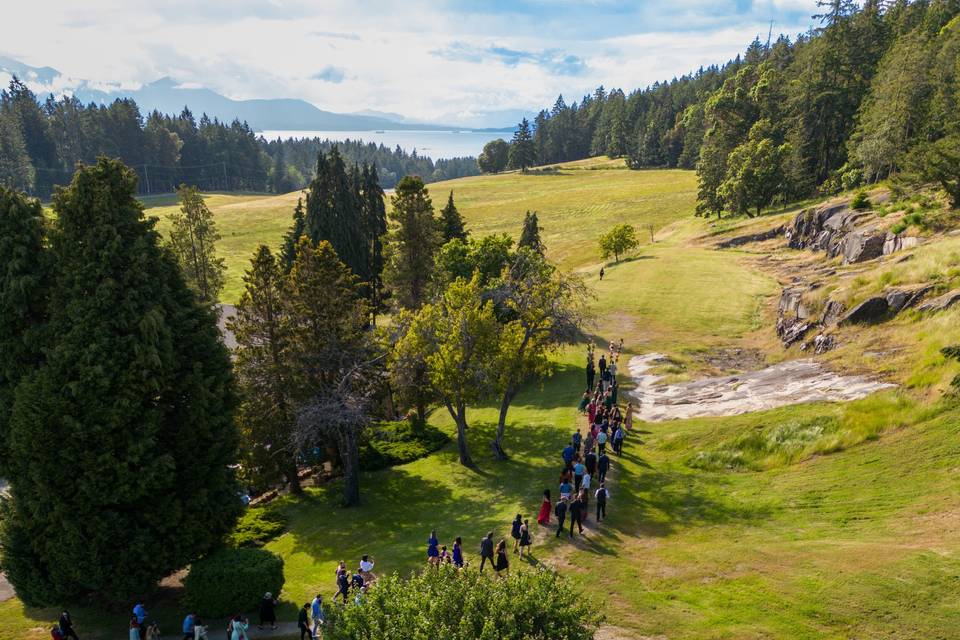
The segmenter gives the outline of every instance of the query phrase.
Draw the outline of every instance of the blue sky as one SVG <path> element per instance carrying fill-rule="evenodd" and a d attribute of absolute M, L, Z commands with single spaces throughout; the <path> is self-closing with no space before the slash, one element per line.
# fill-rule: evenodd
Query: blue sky
<path fill-rule="evenodd" d="M 378 110 L 401 113 L 413 119 L 468 123 L 478 113 L 512 109 L 534 109 L 551 104 L 559 92 L 571 102 L 599 85 L 631 89 L 734 57 L 757 35 L 765 38 L 772 20 L 774 33 L 798 34 L 811 26 L 816 0 L 669 0 L 662 2 L 610 0 L 486 0 L 406 0 L 164 0 L 49 0 L 18 3 L 4 12 L 18 28 L 5 30 L 0 52 L 35 66 L 52 66 L 64 73 L 57 86 L 65 90 L 78 79 L 133 87 L 168 75 L 189 86 L 205 86 L 235 98 L 298 97 L 333 111 Z"/>

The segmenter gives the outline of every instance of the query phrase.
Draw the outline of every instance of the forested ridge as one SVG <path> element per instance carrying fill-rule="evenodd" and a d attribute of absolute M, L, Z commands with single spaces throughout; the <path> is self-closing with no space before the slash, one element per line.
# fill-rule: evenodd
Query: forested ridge
<path fill-rule="evenodd" d="M 0 183 L 45 199 L 52 194 L 54 185 L 68 185 L 78 162 L 93 164 L 100 155 L 120 159 L 137 173 L 139 194 L 171 193 L 183 182 L 204 190 L 289 192 L 306 186 L 315 172 L 318 153 L 330 151 L 335 144 L 349 163 L 376 165 L 382 188 L 392 188 L 403 175 L 421 175 L 426 183 L 480 173 L 474 158 L 432 159 L 402 150 L 356 140 L 338 142 L 316 139 L 266 141 L 242 121 L 223 122 L 204 114 L 197 118 L 186 106 L 179 115 L 168 115 L 155 111 L 144 116 L 134 99 L 118 99 L 108 105 L 84 104 L 74 96 L 48 97 L 42 101 L 16 77 L 0 95 Z"/>
<path fill-rule="evenodd" d="M 522 168 L 604 155 L 624 157 L 630 168 L 680 167 L 697 170 L 700 184 L 698 212 L 707 215 L 724 211 L 749 213 L 774 202 L 832 193 L 896 175 L 941 184 L 957 202 L 957 167 L 960 162 L 960 117 L 958 113 L 960 36 L 960 4 L 957 0 L 819 1 L 818 27 L 794 38 L 755 39 L 737 59 L 628 93 L 601 88 L 568 106 L 561 95 L 550 110 L 541 110 L 532 124 L 532 142 L 519 133 L 502 157 L 507 167 Z M 512 153 L 518 142 L 533 153 Z M 480 160 L 496 155 L 494 147 Z"/>

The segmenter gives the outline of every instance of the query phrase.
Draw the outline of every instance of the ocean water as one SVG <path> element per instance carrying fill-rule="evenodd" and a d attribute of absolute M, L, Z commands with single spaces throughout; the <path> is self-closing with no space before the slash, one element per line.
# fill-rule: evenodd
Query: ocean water
<path fill-rule="evenodd" d="M 478 156 L 487 142 L 499 138 L 509 140 L 513 135 L 509 132 L 439 131 L 402 130 L 368 131 L 316 131 L 272 130 L 259 133 L 269 140 L 295 138 L 315 138 L 337 140 L 360 140 L 382 144 L 390 148 L 400 147 L 409 153 L 416 149 L 417 155 L 430 157 L 435 160 L 443 158 Z"/>

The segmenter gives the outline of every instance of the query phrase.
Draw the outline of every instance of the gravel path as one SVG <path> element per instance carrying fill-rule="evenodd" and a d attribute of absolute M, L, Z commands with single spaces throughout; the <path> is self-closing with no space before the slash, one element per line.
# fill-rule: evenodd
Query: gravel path
<path fill-rule="evenodd" d="M 662 354 L 650 353 L 630 359 L 628 367 L 637 387 L 630 394 L 641 403 L 635 414 L 640 419 L 651 422 L 709 416 L 727 416 L 801 403 L 827 401 L 848 401 L 862 398 L 895 385 L 876 381 L 860 376 L 842 376 L 830 371 L 814 360 L 808 359 L 788 361 L 759 370 L 736 375 L 706 378 L 690 382 L 671 385 L 658 384 L 658 376 L 648 373 L 652 366 L 667 359 Z"/>

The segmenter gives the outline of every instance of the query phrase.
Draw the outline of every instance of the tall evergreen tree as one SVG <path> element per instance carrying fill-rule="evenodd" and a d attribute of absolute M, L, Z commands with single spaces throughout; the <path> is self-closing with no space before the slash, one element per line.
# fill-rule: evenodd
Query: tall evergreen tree
<path fill-rule="evenodd" d="M 301 492 L 295 453 L 291 445 L 291 437 L 296 424 L 296 400 L 292 396 L 289 344 L 291 324 L 288 320 L 285 307 L 287 286 L 285 271 L 267 246 L 260 245 L 251 260 L 251 268 L 244 274 L 245 289 L 236 307 L 236 315 L 230 327 L 237 340 L 235 366 L 241 397 L 239 424 L 244 442 L 243 453 L 247 472 L 261 487 L 284 479 L 295 494 Z"/>
<path fill-rule="evenodd" d="M 387 219 L 384 192 L 380 185 L 376 166 L 364 163 L 362 170 L 362 207 L 364 222 L 363 231 L 368 252 L 368 280 L 371 308 L 375 318 L 383 305 L 383 274 L 385 263 L 383 242 L 387 231 Z"/>
<path fill-rule="evenodd" d="M 207 304 L 215 303 L 224 286 L 226 266 L 223 258 L 216 256 L 216 243 L 220 238 L 212 213 L 199 193 L 196 187 L 181 185 L 178 190 L 181 205 L 180 210 L 169 215 L 171 226 L 167 243 L 178 262 L 188 284 L 196 293 L 201 302 Z"/>
<path fill-rule="evenodd" d="M 211 549 L 233 525 L 241 509 L 232 467 L 236 459 L 235 402 L 228 352 L 222 342 L 213 310 L 196 303 L 171 256 L 159 246 L 159 237 L 136 198 L 136 176 L 117 161 L 101 159 L 96 166 L 79 169 L 70 187 L 59 192 L 54 199 L 56 221 L 50 237 L 54 270 L 44 363 L 18 385 L 9 434 L 12 506 L 3 523 L 4 570 L 22 600 L 31 606 L 96 597 L 121 604 Z M 68 447 L 68 457 L 54 454 Z"/>
<path fill-rule="evenodd" d="M 518 243 L 518 248 L 529 248 L 542 256 L 545 252 L 545 247 L 541 239 L 539 226 L 536 212 L 527 211 L 525 217 L 520 239 Z"/>
<path fill-rule="evenodd" d="M 389 215 L 392 227 L 388 234 L 387 250 L 388 254 L 385 281 L 392 293 L 394 302 L 399 308 L 417 309 L 425 302 L 434 268 L 434 256 L 441 243 L 442 238 L 428 191 L 419 177 L 407 176 L 399 182 L 392 197 L 392 209 Z"/>
<path fill-rule="evenodd" d="M 31 161 L 18 124 L 12 114 L 0 110 L 0 186 L 27 191 L 34 187 L 35 171 Z"/>
<path fill-rule="evenodd" d="M 466 240 L 468 236 L 463 218 L 455 206 L 452 189 L 449 194 L 447 203 L 441 211 L 440 221 L 442 228 L 442 234 L 444 242 L 448 242 L 454 239 Z"/>
<path fill-rule="evenodd" d="M 511 142 L 509 149 L 509 155 L 508 166 L 513 169 L 525 169 L 535 164 L 536 160 L 536 151 L 534 146 L 533 137 L 529 121 L 524 117 L 519 124 Z"/>
<path fill-rule="evenodd" d="M 305 217 L 302 198 L 299 198 L 293 214 L 293 224 L 284 236 L 283 244 L 280 257 L 280 262 L 285 272 L 289 272 L 292 267 L 296 257 L 296 249 L 300 238 L 306 233 L 306 228 Z"/>
<path fill-rule="evenodd" d="M 0 266 L 0 338 L 0 416 L 0 475 L 5 475 L 10 458 L 7 448 L 8 425 L 17 383 L 37 366 L 41 360 L 41 331 L 46 315 L 47 291 L 49 282 L 45 246 L 45 231 L 42 207 L 38 201 L 29 199 L 24 195 L 0 186 Z"/>

